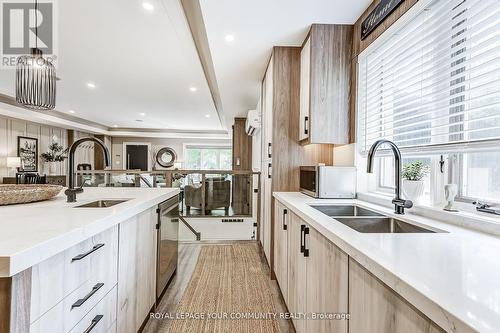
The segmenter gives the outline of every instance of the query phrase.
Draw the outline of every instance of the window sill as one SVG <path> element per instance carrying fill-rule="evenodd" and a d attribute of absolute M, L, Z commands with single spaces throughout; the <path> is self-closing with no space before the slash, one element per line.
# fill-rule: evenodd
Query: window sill
<path fill-rule="evenodd" d="M 461 227 L 498 236 L 500 236 L 500 216 L 475 211 L 474 206 L 458 202 L 454 205 L 460 211 L 456 212 L 448 212 L 443 210 L 441 206 L 434 206 L 429 203 L 415 203 L 413 208 L 407 210 L 408 213 L 417 215 L 447 223 L 457 225 Z M 368 192 L 361 193 L 358 193 L 358 199 L 364 201 L 380 205 L 386 207 L 392 207 L 392 196 L 378 193 Z"/>

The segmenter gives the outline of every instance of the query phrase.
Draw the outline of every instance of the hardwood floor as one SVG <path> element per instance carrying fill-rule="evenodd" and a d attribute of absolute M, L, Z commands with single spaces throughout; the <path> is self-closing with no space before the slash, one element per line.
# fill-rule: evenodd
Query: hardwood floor
<path fill-rule="evenodd" d="M 172 280 L 155 312 L 160 314 L 167 313 L 174 314 L 181 300 L 193 274 L 200 252 L 202 246 L 218 245 L 231 242 L 198 242 L 194 243 L 179 243 L 179 255 L 177 273 Z M 143 331 L 146 333 L 169 333 L 170 319 L 156 319 L 150 318 L 147 323 Z M 269 279 L 269 283 L 272 291 L 274 304 L 277 312 L 282 313 L 287 312 L 280 292 L 276 282 Z M 295 332 L 289 320 L 280 319 L 279 322 L 280 331 L 283 333 L 293 333 Z M 261 250 L 260 256 L 263 270 L 267 273 L 271 272 L 263 254 Z"/>

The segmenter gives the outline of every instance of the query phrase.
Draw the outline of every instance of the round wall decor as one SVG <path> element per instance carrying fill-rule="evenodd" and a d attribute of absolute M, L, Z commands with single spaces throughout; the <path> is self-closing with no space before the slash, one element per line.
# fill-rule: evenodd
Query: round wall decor
<path fill-rule="evenodd" d="M 156 160 L 159 165 L 165 168 L 168 168 L 173 166 L 177 158 L 177 156 L 176 151 L 169 147 L 164 147 L 159 150 L 156 156 Z"/>

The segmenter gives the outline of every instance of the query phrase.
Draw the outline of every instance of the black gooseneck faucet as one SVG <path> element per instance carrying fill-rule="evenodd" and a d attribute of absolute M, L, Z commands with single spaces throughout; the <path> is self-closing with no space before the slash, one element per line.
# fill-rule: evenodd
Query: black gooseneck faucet
<path fill-rule="evenodd" d="M 68 188 L 65 192 L 67 199 L 67 203 L 76 202 L 76 194 L 83 192 L 83 187 L 74 188 L 75 182 L 74 168 L 74 164 L 75 152 L 79 145 L 85 142 L 93 142 L 101 146 L 103 151 L 104 157 L 104 162 L 106 167 L 110 167 L 110 154 L 108 149 L 104 143 L 100 140 L 96 138 L 92 137 L 87 137 L 76 140 L 72 145 L 69 150 L 68 157 L 69 164 L 68 171 Z"/>
<path fill-rule="evenodd" d="M 382 139 L 375 142 L 371 147 L 368 154 L 367 165 L 367 173 L 373 173 L 373 161 L 377 150 L 381 145 L 386 144 L 390 145 L 395 158 L 395 196 L 392 202 L 395 206 L 395 214 L 404 214 L 404 209 L 413 207 L 412 201 L 403 199 L 401 197 L 401 162 L 402 160 L 400 151 L 396 144 L 391 141 L 384 139 Z"/>

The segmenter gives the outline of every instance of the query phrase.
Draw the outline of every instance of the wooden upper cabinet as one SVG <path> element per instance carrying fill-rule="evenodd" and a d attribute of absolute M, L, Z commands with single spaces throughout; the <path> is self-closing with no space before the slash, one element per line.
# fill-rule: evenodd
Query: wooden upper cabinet
<path fill-rule="evenodd" d="M 301 50 L 300 87 L 300 117 L 298 126 L 299 134 L 298 138 L 301 144 L 323 143 L 328 144 L 349 144 L 349 111 L 353 25 L 345 25 L 313 24 Z"/>

